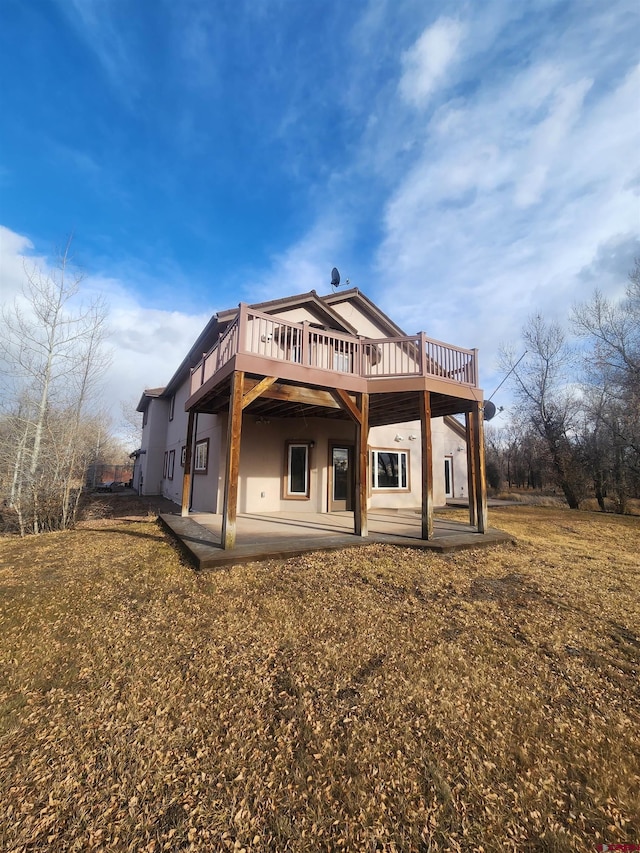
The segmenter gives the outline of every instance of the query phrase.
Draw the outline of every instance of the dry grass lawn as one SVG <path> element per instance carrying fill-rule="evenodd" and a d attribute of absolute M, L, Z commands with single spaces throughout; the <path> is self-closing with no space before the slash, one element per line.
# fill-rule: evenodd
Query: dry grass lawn
<path fill-rule="evenodd" d="M 17 851 L 506 851 L 592 851 L 602 842 L 640 842 L 639 519 L 521 506 L 492 511 L 491 523 L 516 535 L 519 544 L 443 556 L 382 545 L 249 565 L 198 576 L 183 563 L 152 518 L 91 520 L 75 531 L 26 539 L 0 538 L 0 850 Z"/>

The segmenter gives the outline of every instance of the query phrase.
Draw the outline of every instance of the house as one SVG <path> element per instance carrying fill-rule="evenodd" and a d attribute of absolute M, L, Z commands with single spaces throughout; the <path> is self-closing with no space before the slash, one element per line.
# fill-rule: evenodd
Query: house
<path fill-rule="evenodd" d="M 452 496 L 469 498 L 471 523 L 484 533 L 486 521 L 481 391 L 478 386 L 477 352 L 430 339 L 423 333 L 408 335 L 359 290 L 354 288 L 320 296 L 315 291 L 253 305 L 243 304 L 213 316 L 165 387 L 144 390 L 137 409 L 143 414 L 142 444 L 135 454 L 134 487 L 142 494 L 161 494 L 181 505 L 183 516 L 191 510 L 223 514 L 223 547 L 234 547 L 236 512 L 257 513 L 283 510 L 322 513 L 354 511 L 354 533 L 366 536 L 368 508 L 410 508 L 422 511 L 423 539 L 433 536 L 433 508 Z M 464 425 L 454 415 L 464 416 Z"/>

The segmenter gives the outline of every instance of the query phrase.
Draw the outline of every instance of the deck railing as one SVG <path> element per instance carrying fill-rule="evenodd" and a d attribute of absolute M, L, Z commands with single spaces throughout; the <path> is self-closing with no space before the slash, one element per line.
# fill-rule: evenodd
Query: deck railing
<path fill-rule="evenodd" d="M 477 387 L 477 349 L 468 350 L 430 339 L 423 332 L 417 335 L 376 339 L 357 337 L 331 330 L 318 329 L 306 322 L 295 323 L 257 311 L 241 304 L 238 314 L 209 352 L 205 353 L 191 373 L 191 395 L 195 392 L 220 370 L 237 352 L 332 372 L 336 372 L 373 379 L 414 376 L 431 376 L 458 384 Z"/>

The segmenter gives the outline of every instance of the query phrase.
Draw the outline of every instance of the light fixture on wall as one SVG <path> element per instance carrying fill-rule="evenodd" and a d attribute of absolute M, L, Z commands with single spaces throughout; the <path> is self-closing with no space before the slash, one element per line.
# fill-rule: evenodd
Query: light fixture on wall
<path fill-rule="evenodd" d="M 408 437 L 408 440 L 413 441 L 415 441 L 417 438 L 418 437 L 414 434 L 410 434 Z"/>
<path fill-rule="evenodd" d="M 394 441 L 399 442 L 404 441 L 403 436 L 399 435 L 401 434 L 396 434 Z"/>

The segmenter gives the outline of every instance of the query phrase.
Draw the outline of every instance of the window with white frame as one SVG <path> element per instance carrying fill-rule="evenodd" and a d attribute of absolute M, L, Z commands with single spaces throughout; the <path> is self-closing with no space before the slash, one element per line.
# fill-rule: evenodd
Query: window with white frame
<path fill-rule="evenodd" d="M 376 490 L 408 490 L 408 451 L 376 450 L 371 451 L 371 466 L 372 488 Z"/>
<path fill-rule="evenodd" d="M 174 395 L 170 398 L 169 407 L 169 421 L 173 420 L 174 416 L 175 408 L 175 395 Z"/>
<path fill-rule="evenodd" d="M 168 464 L 167 476 L 169 480 L 172 480 L 174 476 L 175 460 L 175 450 L 173 449 L 169 451 Z"/>
<path fill-rule="evenodd" d="M 292 499 L 307 499 L 309 495 L 309 444 L 301 442 L 287 442 L 286 451 L 285 493 L 284 497 Z"/>
<path fill-rule="evenodd" d="M 336 371 L 348 373 L 351 371 L 351 363 L 350 354 L 347 349 L 340 349 L 336 348 L 334 352 L 334 370 Z"/>
<path fill-rule="evenodd" d="M 194 473 L 206 474 L 208 467 L 208 461 L 209 439 L 207 438 L 196 442 L 195 446 L 194 463 Z"/>

